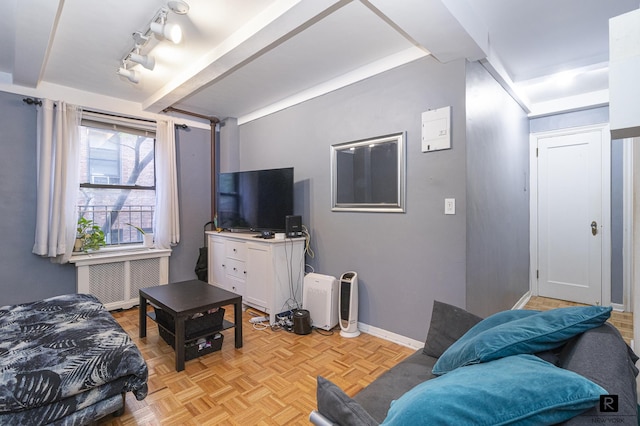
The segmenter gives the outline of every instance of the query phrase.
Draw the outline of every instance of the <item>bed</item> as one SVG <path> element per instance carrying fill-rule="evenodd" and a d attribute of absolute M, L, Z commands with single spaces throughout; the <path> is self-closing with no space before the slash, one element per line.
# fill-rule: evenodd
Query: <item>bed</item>
<path fill-rule="evenodd" d="M 124 407 L 124 394 L 131 391 L 138 401 L 146 398 L 148 370 L 141 353 L 128 335 L 99 301 L 93 296 L 85 294 L 69 294 L 29 303 L 0 307 L 0 424 L 38 424 L 77 425 L 88 424 L 110 413 L 122 414 Z"/>

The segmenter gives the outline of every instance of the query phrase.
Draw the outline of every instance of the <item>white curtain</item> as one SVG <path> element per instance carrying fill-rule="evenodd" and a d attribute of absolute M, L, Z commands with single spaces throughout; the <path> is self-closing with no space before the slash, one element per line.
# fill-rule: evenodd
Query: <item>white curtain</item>
<path fill-rule="evenodd" d="M 75 239 L 77 217 L 76 204 L 79 181 L 79 129 L 81 109 L 75 106 L 49 100 L 42 100 L 42 107 L 38 108 L 37 131 L 37 200 L 35 242 L 33 253 L 52 258 L 61 263 L 67 263 L 71 255 Z"/>
<path fill-rule="evenodd" d="M 155 247 L 160 248 L 169 248 L 180 241 L 178 196 L 175 135 L 175 124 L 173 120 L 157 120 L 155 157 L 156 171 L 156 205 L 154 217 L 154 231 Z"/>

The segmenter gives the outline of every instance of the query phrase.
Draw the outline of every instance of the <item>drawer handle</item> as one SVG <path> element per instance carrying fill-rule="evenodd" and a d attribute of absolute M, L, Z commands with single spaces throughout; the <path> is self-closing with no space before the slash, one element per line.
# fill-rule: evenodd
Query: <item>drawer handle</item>
<path fill-rule="evenodd" d="M 232 251 L 237 252 L 237 249 L 235 248 L 232 249 L 234 250 Z"/>
<path fill-rule="evenodd" d="M 224 264 L 222 264 L 222 267 L 224 268 L 227 266 Z"/>
<path fill-rule="evenodd" d="M 235 267 L 232 269 L 235 271 L 237 271 L 237 268 Z"/>

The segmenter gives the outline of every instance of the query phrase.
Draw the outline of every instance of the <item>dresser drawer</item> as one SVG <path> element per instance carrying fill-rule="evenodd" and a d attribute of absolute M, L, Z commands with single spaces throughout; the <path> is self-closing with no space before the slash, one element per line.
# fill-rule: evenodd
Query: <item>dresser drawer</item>
<path fill-rule="evenodd" d="M 228 288 L 225 289 L 232 292 L 244 297 L 245 293 L 245 282 L 243 281 L 238 280 L 234 279 L 230 279 L 228 283 Z"/>
<path fill-rule="evenodd" d="M 226 252 L 226 257 L 242 261 L 246 261 L 246 244 L 243 242 L 233 241 L 229 240 L 225 242 Z"/>
<path fill-rule="evenodd" d="M 246 266 L 244 261 L 240 261 L 235 259 L 228 258 L 226 264 L 226 272 L 228 276 L 232 277 L 237 279 L 244 280 L 246 275 Z"/>

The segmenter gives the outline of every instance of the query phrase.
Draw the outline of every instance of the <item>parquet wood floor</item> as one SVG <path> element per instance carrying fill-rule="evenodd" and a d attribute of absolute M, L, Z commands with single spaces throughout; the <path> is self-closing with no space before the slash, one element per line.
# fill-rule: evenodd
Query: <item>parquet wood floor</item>
<path fill-rule="evenodd" d="M 628 345 L 633 338 L 633 313 L 629 312 L 624 312 L 612 311 L 611 317 L 608 321 L 618 329 Z M 524 309 L 545 310 L 563 307 L 576 306 L 586 306 L 578 303 L 536 296 L 532 296 L 526 305 Z"/>
<path fill-rule="evenodd" d="M 323 335 L 317 332 L 307 335 L 298 335 L 284 331 L 260 330 L 247 322 L 251 316 L 249 310 L 243 314 L 244 348 L 234 349 L 233 329 L 225 330 L 222 350 L 187 362 L 184 371 L 176 373 L 174 351 L 159 336 L 156 323 L 147 321 L 147 338 L 138 338 L 138 308 L 133 308 L 125 311 L 113 312 L 114 316 L 139 347 L 149 367 L 149 395 L 142 401 L 135 400 L 131 393 L 127 393 L 125 413 L 118 418 L 109 416 L 99 422 L 100 426 L 144 425 L 309 425 L 308 415 L 316 406 L 316 376 L 321 375 L 333 381 L 349 395 L 353 395 L 387 370 L 415 351 L 364 333 L 356 338 L 348 339 L 340 337 L 339 330 L 330 335 Z M 229 306 L 225 313 L 227 319 L 233 322 L 233 308 Z"/>
<path fill-rule="evenodd" d="M 316 406 L 316 376 L 321 375 L 331 380 L 352 396 L 384 372 L 411 354 L 413 350 L 364 333 L 353 339 L 341 338 L 338 331 L 328 336 L 316 332 L 303 336 L 267 328 L 261 330 L 248 323 L 252 311 L 243 312 L 244 347 L 238 350 L 234 348 L 232 328 L 223 332 L 225 341 L 221 350 L 186 363 L 185 371 L 175 372 L 174 351 L 158 336 L 157 325 L 152 321 L 147 321 L 147 338 L 138 339 L 138 308 L 112 313 L 139 347 L 149 367 L 149 393 L 145 400 L 137 402 L 131 393 L 127 393 L 125 413 L 119 418 L 108 416 L 97 423 L 102 426 L 145 425 L 308 425 L 308 415 Z M 633 334 L 631 313 L 614 312 L 610 320 L 629 342 Z M 577 304 L 533 296 L 524 308 L 543 310 Z M 230 305 L 226 310 L 226 318 L 233 322 L 233 310 Z"/>

